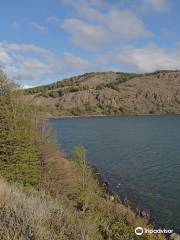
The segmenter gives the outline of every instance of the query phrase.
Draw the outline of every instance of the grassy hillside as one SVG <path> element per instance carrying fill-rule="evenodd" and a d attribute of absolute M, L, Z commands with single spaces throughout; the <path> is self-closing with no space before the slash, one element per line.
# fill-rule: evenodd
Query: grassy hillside
<path fill-rule="evenodd" d="M 104 188 L 95 177 L 93 169 L 87 163 L 85 150 L 82 146 L 76 147 L 73 149 L 71 160 L 66 159 L 63 153 L 56 145 L 50 129 L 46 124 L 39 120 L 36 108 L 27 101 L 19 90 L 14 90 L 9 82 L 4 75 L 0 73 L 0 173 L 1 177 L 0 182 L 0 239 L 5 240 L 26 240 L 28 239 L 37 240 L 119 240 L 123 239 L 127 240 L 140 239 L 133 233 L 136 226 L 151 228 L 146 218 L 142 218 L 136 214 L 127 206 L 118 203 L 114 200 L 106 193 Z M 166 239 L 161 235 L 143 235 L 141 239 L 154 240 Z"/>
<path fill-rule="evenodd" d="M 173 114 L 171 113 L 180 114 L 180 71 L 157 71 L 157 72 L 145 74 L 132 74 L 116 72 L 98 73 L 89 73 L 79 76 L 67 79 L 48 85 L 29 89 L 25 91 L 27 98 L 31 99 L 41 112 L 48 117 L 95 115 L 123 115 L 132 114 L 136 115 L 141 114 Z"/>

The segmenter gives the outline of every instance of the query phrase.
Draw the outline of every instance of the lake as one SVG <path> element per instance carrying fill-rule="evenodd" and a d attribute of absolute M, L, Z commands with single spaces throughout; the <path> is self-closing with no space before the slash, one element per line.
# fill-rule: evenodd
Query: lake
<path fill-rule="evenodd" d="M 157 223 L 169 229 L 173 229 L 177 232 L 180 232 L 180 116 L 138 116 L 136 117 L 102 117 L 74 118 L 55 120 L 51 120 L 50 122 L 54 129 L 58 139 L 65 153 L 69 154 L 73 147 L 79 145 L 84 145 L 87 150 L 88 157 L 88 161 L 95 166 L 100 172 L 104 180 L 109 182 L 111 189 L 121 197 L 127 197 L 133 207 L 147 209 L 150 213 L 152 219 Z"/>

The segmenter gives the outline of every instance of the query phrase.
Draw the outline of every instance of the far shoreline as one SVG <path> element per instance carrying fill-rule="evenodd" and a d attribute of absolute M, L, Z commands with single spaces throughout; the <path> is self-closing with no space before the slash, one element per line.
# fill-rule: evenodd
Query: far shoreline
<path fill-rule="evenodd" d="M 160 114 L 156 113 L 158 114 L 130 114 L 114 115 L 105 115 L 101 114 L 93 115 L 94 114 L 90 115 L 69 115 L 57 116 L 43 117 L 47 120 L 59 120 L 57 119 L 61 120 L 63 119 L 84 118 L 94 118 L 113 117 L 121 118 L 126 117 L 155 117 L 160 116 L 164 117 L 171 116 L 173 117 L 180 116 L 180 113 L 174 113 L 168 114 L 166 113 Z"/>

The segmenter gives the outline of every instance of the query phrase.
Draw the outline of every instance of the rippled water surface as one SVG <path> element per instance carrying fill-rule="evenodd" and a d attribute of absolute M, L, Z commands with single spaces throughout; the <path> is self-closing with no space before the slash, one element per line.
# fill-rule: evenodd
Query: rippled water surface
<path fill-rule="evenodd" d="M 99 169 L 104 179 L 109 182 L 112 188 L 116 193 L 128 198 L 134 207 L 141 207 L 150 210 L 151 217 L 154 217 L 156 222 L 169 228 L 173 228 L 179 232 L 180 230 L 180 116 L 146 116 L 144 117 L 111 117 L 81 118 L 54 120 L 50 121 L 56 132 L 59 142 L 66 153 L 68 153 L 72 150 L 73 146 L 81 144 L 85 146 L 88 152 L 88 160 Z"/>

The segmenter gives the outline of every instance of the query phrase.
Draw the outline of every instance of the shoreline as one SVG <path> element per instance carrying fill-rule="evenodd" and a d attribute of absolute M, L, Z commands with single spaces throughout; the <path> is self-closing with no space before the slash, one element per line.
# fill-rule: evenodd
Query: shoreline
<path fill-rule="evenodd" d="M 88 164 L 93 170 L 94 177 L 98 182 L 99 186 L 102 188 L 104 195 L 105 193 L 104 198 L 110 199 L 110 200 L 122 205 L 126 208 L 130 208 L 131 210 L 136 216 L 147 220 L 147 224 L 149 224 L 151 225 L 153 229 L 168 229 L 167 227 L 157 223 L 155 219 L 155 216 L 151 216 L 149 212 L 148 214 L 149 209 L 146 209 L 142 207 L 141 208 L 132 206 L 132 201 L 131 201 L 125 196 L 120 196 L 112 190 L 112 188 L 109 182 L 105 181 L 105 180 L 100 172 L 97 167 L 89 163 Z M 180 237 L 179 232 L 176 231 L 172 229 L 174 233 L 170 234 L 164 234 L 167 240 L 172 239 L 172 240 L 175 239 L 176 240 L 176 238 L 171 238 L 172 234 L 177 234 L 179 238 Z"/>
<path fill-rule="evenodd" d="M 101 114 L 93 115 L 69 115 L 57 116 L 45 117 L 45 119 L 50 120 L 66 119 L 81 118 L 95 118 L 110 117 L 108 118 L 112 117 L 116 117 L 118 118 L 125 117 L 155 117 L 160 116 L 164 117 L 175 116 L 180 116 L 180 113 L 175 113 L 169 114 L 163 113 L 165 114 L 130 114 L 114 115 L 105 115 Z"/>
<path fill-rule="evenodd" d="M 127 208 L 129 207 L 135 215 L 143 219 L 144 217 L 147 221 L 147 223 L 151 225 L 153 229 L 168 229 L 168 227 L 158 223 L 158 221 L 156 221 L 156 216 L 151 216 L 153 215 L 149 214 L 150 210 L 140 206 L 133 206 L 132 201 L 131 201 L 125 196 L 121 196 L 121 193 L 119 194 L 114 191 L 113 192 L 113 188 L 110 183 L 105 180 L 100 172 L 97 167 L 92 164 L 88 162 L 88 164 L 93 170 L 93 175 L 94 177 L 98 182 L 100 186 L 103 189 L 104 197 L 112 201 L 117 202 L 117 204 L 120 204 Z M 141 115 L 92 115 L 72 116 L 61 116 L 59 117 L 49 118 L 46 120 L 54 120 L 71 119 L 76 118 L 74 119 L 83 118 L 90 118 L 115 117 L 119 118 L 124 117 L 142 117 L 140 116 L 149 117 L 153 117 L 160 116 L 164 117 L 171 116 L 175 116 L 179 117 L 180 115 L 180 114 L 146 114 L 148 115 L 143 114 Z M 171 234 L 165 234 L 166 238 L 170 239 Z M 178 231 L 174 230 L 173 233 L 178 234 L 180 234 Z"/>

